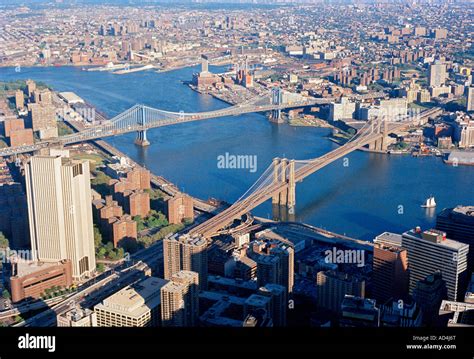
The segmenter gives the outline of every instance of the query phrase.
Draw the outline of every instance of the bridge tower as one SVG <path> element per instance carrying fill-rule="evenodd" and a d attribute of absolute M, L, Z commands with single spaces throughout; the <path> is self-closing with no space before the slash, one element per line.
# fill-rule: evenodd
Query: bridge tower
<path fill-rule="evenodd" d="M 135 142 L 136 145 L 143 147 L 149 146 L 151 144 L 150 143 L 147 139 L 147 130 L 145 126 L 146 126 L 146 117 L 145 108 L 141 105 L 138 109 L 137 117 L 137 122 L 142 128 L 138 131 L 137 132 L 137 136 Z"/>
<path fill-rule="evenodd" d="M 286 159 L 275 158 L 273 161 L 273 183 L 279 183 L 286 184 L 285 188 L 281 191 L 279 193 L 275 193 L 272 198 L 272 205 L 280 207 L 286 207 L 289 214 L 294 214 L 296 201 L 296 192 L 295 169 L 295 161 Z"/>
<path fill-rule="evenodd" d="M 280 87 L 275 86 L 272 90 L 271 95 L 271 104 L 279 106 L 283 103 L 283 93 Z M 277 110 L 272 110 L 270 114 L 270 121 L 273 122 L 277 123 L 281 123 L 283 122 L 280 109 L 275 109 Z"/>
<path fill-rule="evenodd" d="M 388 133 L 389 135 L 388 126 L 388 121 L 385 117 L 381 119 L 377 119 L 377 123 L 372 123 L 372 132 L 379 133 L 383 135 L 382 138 L 379 139 L 370 144 L 369 145 L 369 150 L 375 151 L 382 152 L 386 151 L 388 147 Z"/>

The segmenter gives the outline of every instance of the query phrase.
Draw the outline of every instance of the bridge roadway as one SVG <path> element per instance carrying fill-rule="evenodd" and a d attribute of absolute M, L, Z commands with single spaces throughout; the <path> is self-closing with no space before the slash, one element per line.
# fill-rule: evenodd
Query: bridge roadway
<path fill-rule="evenodd" d="M 190 230 L 189 234 L 194 235 L 201 235 L 207 238 L 214 236 L 219 230 L 231 223 L 235 219 L 239 218 L 244 214 L 268 200 L 276 194 L 280 193 L 288 188 L 288 182 L 273 182 L 260 189 L 243 199 L 238 201 L 228 208 L 207 221 L 197 226 Z M 369 125 L 362 129 L 351 141 L 340 147 L 318 158 L 308 160 L 306 164 L 295 170 L 295 182 L 300 182 L 306 177 L 353 151 L 361 148 L 383 138 L 384 134 L 375 132 L 373 126 Z M 412 126 L 413 122 L 404 121 L 396 123 L 392 123 L 388 131 L 390 133 Z M 439 112 L 440 108 L 435 108 L 426 111 L 420 115 L 420 120 Z"/>
<path fill-rule="evenodd" d="M 93 128 L 87 128 L 77 133 L 66 135 L 56 139 L 43 141 L 30 145 L 11 147 L 0 149 L 0 157 L 8 156 L 36 151 L 45 148 L 53 146 L 61 146 L 123 134 L 131 132 L 138 132 L 160 127 L 221 117 L 238 115 L 257 112 L 268 112 L 268 111 L 310 106 L 320 104 L 329 104 L 333 99 L 314 98 L 296 102 L 292 102 L 276 105 L 267 103 L 271 100 L 265 96 L 254 100 L 243 103 L 223 109 L 213 111 L 198 113 L 181 113 L 158 110 L 144 105 L 136 105 L 116 116 L 107 123 Z M 139 119 L 142 112 L 145 118 L 142 124 Z"/>

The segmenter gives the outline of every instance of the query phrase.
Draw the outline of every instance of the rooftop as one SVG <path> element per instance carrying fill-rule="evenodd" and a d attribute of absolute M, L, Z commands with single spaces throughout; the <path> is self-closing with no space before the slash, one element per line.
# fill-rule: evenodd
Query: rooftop
<path fill-rule="evenodd" d="M 134 285 L 128 286 L 116 293 L 105 299 L 102 303 L 97 305 L 96 308 L 107 310 L 124 314 L 128 316 L 139 317 L 151 309 L 161 304 L 160 294 L 160 290 L 168 281 L 160 278 L 150 277 Z"/>
<path fill-rule="evenodd" d="M 443 247 L 451 250 L 458 251 L 469 247 L 468 245 L 457 241 L 453 240 L 447 238 L 439 242 L 434 242 L 423 238 L 422 235 L 423 232 L 418 232 L 413 229 L 404 233 L 403 234 L 403 238 L 406 239 L 416 239 L 432 245 Z"/>

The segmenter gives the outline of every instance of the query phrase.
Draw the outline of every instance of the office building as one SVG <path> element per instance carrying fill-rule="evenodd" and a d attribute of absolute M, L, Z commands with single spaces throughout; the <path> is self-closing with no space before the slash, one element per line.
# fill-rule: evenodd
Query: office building
<path fill-rule="evenodd" d="M 383 233 L 379 235 L 374 238 L 374 244 L 379 244 L 384 246 L 395 247 L 401 247 L 402 241 L 402 236 L 403 235 L 389 232 L 383 232 Z"/>
<path fill-rule="evenodd" d="M 446 281 L 443 280 L 441 272 L 436 272 L 429 275 L 416 283 L 416 286 L 413 292 L 413 298 L 423 312 L 423 323 L 428 326 L 431 326 L 437 323 L 438 313 L 439 308 L 443 299 L 445 299 L 447 295 Z"/>
<path fill-rule="evenodd" d="M 47 290 L 54 287 L 61 288 L 68 288 L 73 284 L 72 277 L 72 266 L 70 260 L 65 260 L 55 263 L 46 263 L 31 261 L 24 261 L 22 260 L 17 263 L 12 263 L 12 275 L 10 279 L 10 286 L 13 302 L 18 302 L 24 299 L 38 299 L 45 295 Z"/>
<path fill-rule="evenodd" d="M 85 160 L 77 161 L 55 154 L 48 156 L 33 156 L 25 167 L 31 244 L 34 259 L 43 262 L 55 262 L 67 259 L 72 260 L 72 271 L 74 280 L 80 280 L 92 274 L 96 269 L 91 199 L 92 201 L 90 182 L 89 161 Z"/>
<path fill-rule="evenodd" d="M 110 296 L 94 307 L 94 311 L 97 317 L 97 327 L 155 327 L 160 325 L 161 311 L 161 289 L 167 284 L 166 280 L 160 278 L 150 277 L 136 284 L 131 285 Z"/>
<path fill-rule="evenodd" d="M 165 279 L 171 280 L 173 275 L 183 270 L 195 272 L 199 274 L 199 280 L 200 288 L 207 289 L 208 262 L 207 247 L 207 242 L 204 238 L 198 237 L 191 237 L 187 235 L 183 235 L 178 238 L 174 237 L 163 240 L 164 274 Z"/>
<path fill-rule="evenodd" d="M 65 312 L 61 312 L 61 313 L 57 315 L 57 327 L 97 327 L 97 316 L 95 312 L 87 308 L 84 309 L 79 306 L 77 306 Z"/>
<path fill-rule="evenodd" d="M 407 251 L 399 247 L 387 246 L 380 244 L 375 244 L 374 248 L 373 257 L 372 297 L 376 300 L 379 305 L 384 303 L 391 298 L 394 300 L 405 299 L 408 294 L 409 273 L 408 268 Z"/>
<path fill-rule="evenodd" d="M 443 280 L 446 282 L 448 299 L 452 300 L 456 300 L 460 295 L 464 295 L 463 287 L 466 283 L 467 277 L 467 258 L 469 250 L 468 245 L 447 238 L 445 232 L 434 230 L 435 229 L 422 231 L 418 228 L 402 234 L 402 248 L 406 249 L 408 253 L 408 260 L 410 273 L 409 292 L 412 296 L 418 282 L 423 280 L 428 276 L 439 271 L 442 275 Z"/>
<path fill-rule="evenodd" d="M 376 303 L 374 299 L 363 298 L 351 295 L 346 295 L 342 301 L 341 306 L 341 314 L 339 324 L 342 327 L 378 327 L 380 324 L 380 310 L 376 307 Z"/>
<path fill-rule="evenodd" d="M 318 307 L 335 312 L 340 310 L 342 301 L 346 295 L 352 295 L 364 298 L 365 296 L 365 291 L 366 283 L 364 279 L 359 276 L 330 270 L 328 271 L 321 271 L 317 273 L 316 281 L 317 287 L 317 301 Z"/>
<path fill-rule="evenodd" d="M 447 237 L 453 240 L 470 245 L 469 246 L 468 263 L 468 268 L 470 271 L 474 270 L 474 206 L 456 206 L 458 207 L 444 209 L 437 215 L 436 224 L 436 229 L 446 232 Z"/>
<path fill-rule="evenodd" d="M 194 220 L 194 215 L 193 200 L 190 196 L 184 195 L 179 195 L 168 200 L 168 222 L 171 224 L 179 224 L 183 222 L 183 220 Z"/>
<path fill-rule="evenodd" d="M 429 74 L 428 79 L 430 88 L 431 87 L 441 87 L 445 83 L 447 76 L 446 69 L 446 65 L 444 64 L 438 63 L 434 63 L 429 66 Z"/>
<path fill-rule="evenodd" d="M 419 327 L 422 325 L 422 321 L 423 313 L 419 306 L 416 302 L 412 300 L 408 300 L 404 301 L 394 300 L 395 301 L 390 301 L 380 306 L 380 310 L 381 314 L 380 317 L 381 326 L 386 327 Z"/>
<path fill-rule="evenodd" d="M 183 270 L 172 275 L 170 281 L 161 288 L 161 318 L 163 326 L 186 327 L 196 326 L 198 321 L 199 313 L 199 274 L 195 272 Z"/>

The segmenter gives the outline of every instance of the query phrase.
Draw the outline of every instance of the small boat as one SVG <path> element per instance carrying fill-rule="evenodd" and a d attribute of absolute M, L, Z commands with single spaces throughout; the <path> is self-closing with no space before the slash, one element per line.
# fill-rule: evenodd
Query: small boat
<path fill-rule="evenodd" d="M 431 195 L 426 201 L 424 205 L 421 205 L 421 207 L 426 208 L 432 208 L 436 207 L 436 204 L 434 196 Z"/>

